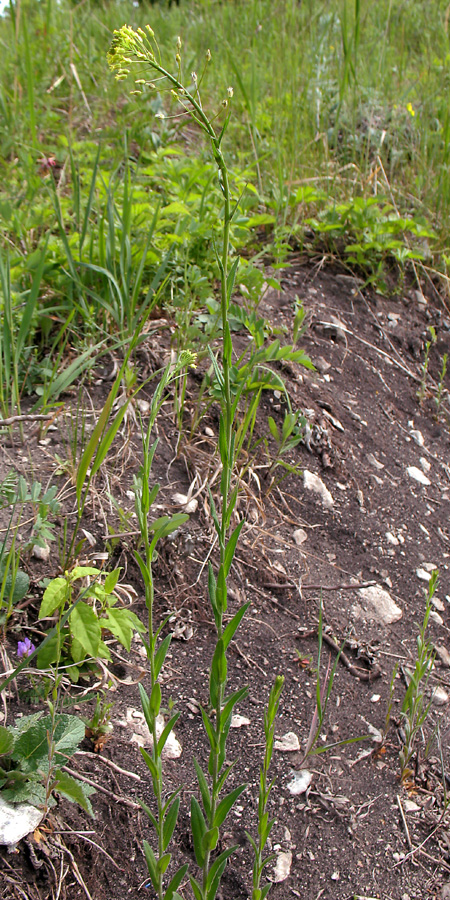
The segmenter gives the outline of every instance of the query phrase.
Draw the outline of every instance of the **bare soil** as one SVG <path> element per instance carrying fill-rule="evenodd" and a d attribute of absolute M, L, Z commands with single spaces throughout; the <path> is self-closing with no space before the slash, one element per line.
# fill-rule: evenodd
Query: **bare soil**
<path fill-rule="evenodd" d="M 288 788 L 303 756 L 301 750 L 273 752 L 271 814 L 276 820 L 271 839 L 273 852 L 290 862 L 290 873 L 270 889 L 271 900 L 350 900 L 354 897 L 407 900 L 441 897 L 450 876 L 450 838 L 445 803 L 450 760 L 448 751 L 450 674 L 438 654 L 428 688 L 442 687 L 441 706 L 433 701 L 414 761 L 414 777 L 407 786 L 400 783 L 401 707 L 425 608 L 426 574 L 435 565 L 441 573 L 429 635 L 436 647 L 450 649 L 450 439 L 448 393 L 438 411 L 435 399 L 442 357 L 450 344 L 450 314 L 429 285 L 424 303 L 413 288 L 396 297 L 382 297 L 362 289 L 356 277 L 296 263 L 283 275 L 283 291 L 268 293 L 259 310 L 274 324 L 291 329 L 296 294 L 305 304 L 308 326 L 300 342 L 317 367 L 315 373 L 291 364 L 282 369 L 293 408 L 302 410 L 308 422 L 307 437 L 286 458 L 321 479 L 332 496 L 327 507 L 306 485 L 303 473 L 273 484 L 263 444 L 245 463 L 239 513 L 247 518 L 231 573 L 230 614 L 247 599 L 252 605 L 229 650 L 230 689 L 249 684 L 249 695 L 238 711 L 251 722 L 230 731 L 228 757 L 237 761 L 232 778 L 250 785 L 226 821 L 221 845 L 238 844 L 224 875 L 220 897 L 227 900 L 251 898 L 251 852 L 245 832 L 255 833 L 259 770 L 263 752 L 263 711 L 276 673 L 286 676 L 276 736 L 293 732 L 304 747 L 315 708 L 318 616 L 321 597 L 326 636 L 321 675 L 323 681 L 334 644 L 348 640 L 338 664 L 319 746 L 368 735 L 365 741 L 337 746 L 305 762 L 313 777 L 307 792 L 294 796 Z M 152 802 L 149 776 L 133 736 L 139 724 L 138 680 L 147 680 L 141 642 L 135 639 L 129 656 L 116 644 L 111 687 L 113 735 L 97 752 L 88 738 L 70 766 L 99 786 L 93 798 L 95 821 L 61 800 L 37 832 L 21 842 L 13 854 L 0 850 L 0 898 L 38 900 L 87 898 L 109 900 L 151 896 L 141 840 L 152 841 L 151 828 L 137 801 Z M 185 527 L 163 546 L 155 569 L 157 616 L 174 612 L 168 627 L 174 635 L 163 679 L 163 697 L 182 712 L 175 733 L 182 746 L 181 757 L 164 762 L 167 791 L 183 783 L 181 811 L 174 846 L 174 861 L 195 863 L 189 831 L 189 798 L 195 787 L 193 756 L 204 763 L 207 752 L 199 706 L 208 702 L 208 669 L 215 643 L 207 592 L 206 563 L 214 540 L 205 484 L 218 468 L 214 452 L 217 419 L 212 409 L 193 438 L 179 444 L 169 401 L 161 414 L 154 476 L 161 483 L 160 506 L 175 511 L 174 492 L 191 493 L 199 503 Z M 139 464 L 139 433 L 130 418 L 111 458 L 98 478 L 85 524 L 96 545 L 85 544 L 80 558 L 92 562 L 108 548 L 108 568 L 122 566 L 122 578 L 137 592 L 133 608 L 145 622 L 142 581 L 133 558 L 135 520 L 120 523 L 107 493 L 127 512 L 133 505 L 128 493 Z M 60 480 L 68 524 L 73 523 L 74 493 L 67 476 L 55 476 L 56 455 L 66 460 L 78 397 L 65 397 L 65 412 L 42 434 L 33 421 L 25 425 L 26 441 L 3 439 L 0 476 L 13 468 L 40 481 Z M 42 594 L 41 579 L 59 574 L 56 549 L 48 562 L 27 561 L 33 589 L 8 628 L 6 651 L 14 661 L 17 638 L 31 633 Z M 385 589 L 402 616 L 384 625 L 369 604 L 368 586 Z M 254 438 L 267 434 L 267 415 L 282 423 L 284 398 L 266 394 L 261 405 Z M 142 379 L 167 351 L 167 336 L 156 347 L 154 337 L 139 355 Z M 423 403 L 417 399 L 429 324 L 436 329 Z M 98 414 L 109 390 L 106 367 L 86 390 Z M 24 706 L 21 680 L 8 697 L 8 722 L 36 707 Z M 393 667 L 398 661 L 393 707 L 385 742 L 373 740 L 384 732 Z M 195 381 L 190 383 L 186 405 L 186 423 L 195 400 Z M 415 466 L 430 482 L 421 484 L 406 471 Z M 191 896 L 187 883 L 180 894 Z M 266 871 L 274 878 L 274 862 Z"/>

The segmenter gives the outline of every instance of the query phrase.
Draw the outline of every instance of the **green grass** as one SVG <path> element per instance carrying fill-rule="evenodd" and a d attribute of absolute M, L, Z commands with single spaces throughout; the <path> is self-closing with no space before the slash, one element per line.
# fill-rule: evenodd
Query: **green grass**
<path fill-rule="evenodd" d="M 79 351 L 82 366 L 89 358 L 89 348 L 108 339 L 129 340 L 143 312 L 152 304 L 168 305 L 191 336 L 178 343 L 195 342 L 194 311 L 204 308 L 218 274 L 214 248 L 220 229 L 220 192 L 215 190 L 210 158 L 199 131 L 181 117 L 171 118 L 170 99 L 146 89 L 136 102 L 109 73 L 105 57 L 113 29 L 126 21 L 135 26 L 151 21 L 165 55 L 174 53 L 177 34 L 182 36 L 185 73 L 199 69 L 208 47 L 213 55 L 201 92 L 210 109 L 218 109 L 230 83 L 235 88 L 226 151 L 237 197 L 243 192 L 231 242 L 256 261 L 268 247 L 275 262 L 284 263 L 293 241 L 302 243 L 305 219 L 331 255 L 339 255 L 382 286 L 382 268 L 389 258 L 404 268 L 411 256 L 445 272 L 450 257 L 448 223 L 450 204 L 448 91 L 450 76 L 449 26 L 446 3 L 441 0 L 378 0 L 302 0 L 194 0 L 169 7 L 164 2 L 136 7 L 125 0 L 110 3 L 13 0 L 0 23 L 0 210 L 3 223 L 3 259 L 9 259 L 8 327 L 18 334 L 21 309 L 32 314 L 31 326 L 2 395 L 17 406 L 30 385 L 30 368 L 38 385 L 48 380 L 49 355 L 62 366 L 61 346 L 70 341 Z M 45 259 L 37 302 L 30 303 L 45 244 Z M 247 266 L 246 278 L 255 282 L 254 265 Z M 44 359 L 47 375 L 38 371 Z"/>

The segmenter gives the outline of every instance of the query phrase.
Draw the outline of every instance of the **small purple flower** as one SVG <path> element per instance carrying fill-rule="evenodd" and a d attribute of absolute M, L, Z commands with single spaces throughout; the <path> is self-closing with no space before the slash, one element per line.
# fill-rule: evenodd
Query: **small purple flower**
<path fill-rule="evenodd" d="M 24 641 L 19 641 L 17 649 L 17 656 L 21 659 L 29 656 L 35 651 L 35 647 L 31 641 L 29 637 L 25 637 Z"/>

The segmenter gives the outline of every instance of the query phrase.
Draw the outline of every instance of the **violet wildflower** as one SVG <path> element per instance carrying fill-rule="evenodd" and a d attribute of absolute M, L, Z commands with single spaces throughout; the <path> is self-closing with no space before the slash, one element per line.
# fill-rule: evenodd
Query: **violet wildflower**
<path fill-rule="evenodd" d="M 22 659 L 22 658 L 30 656 L 35 650 L 35 647 L 28 636 L 23 641 L 19 641 L 17 649 L 17 656 Z"/>

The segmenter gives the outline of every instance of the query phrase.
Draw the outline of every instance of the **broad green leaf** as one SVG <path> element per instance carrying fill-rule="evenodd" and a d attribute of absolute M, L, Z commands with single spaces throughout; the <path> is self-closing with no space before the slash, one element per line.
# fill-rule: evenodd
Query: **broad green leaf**
<path fill-rule="evenodd" d="M 84 577 L 91 576 L 96 576 L 102 573 L 99 569 L 89 566 L 77 566 L 72 570 L 71 575 L 72 580 L 77 580 Z"/>
<path fill-rule="evenodd" d="M 202 843 L 202 848 L 206 855 L 206 853 L 215 849 L 219 838 L 219 829 L 214 826 L 205 832 L 203 836 Z"/>
<path fill-rule="evenodd" d="M 80 601 L 71 613 L 69 621 L 72 634 L 80 643 L 84 648 L 89 656 L 96 658 L 98 651 L 101 638 L 101 628 L 99 620 L 93 609 L 83 601 Z"/>
<path fill-rule="evenodd" d="M 39 620 L 52 615 L 55 610 L 62 607 L 68 598 L 69 590 L 66 579 L 59 577 L 52 580 L 45 590 L 39 612 Z"/>
<path fill-rule="evenodd" d="M 13 749 L 14 743 L 14 737 L 12 733 L 4 726 L 0 726 L 0 757 L 11 754 Z"/>
<path fill-rule="evenodd" d="M 60 770 L 56 770 L 54 776 L 56 780 L 53 789 L 66 797 L 71 801 L 76 803 L 93 818 L 95 818 L 91 803 L 89 797 L 95 790 L 95 789 L 77 780 L 68 774 Z"/>
<path fill-rule="evenodd" d="M 125 648 L 129 653 L 131 645 L 131 640 L 135 629 L 130 618 L 130 610 L 118 608 L 109 608 L 107 615 L 100 619 L 101 626 L 108 629 L 118 640 Z"/>
<path fill-rule="evenodd" d="M 109 594 L 113 592 L 118 582 L 120 576 L 121 568 L 119 567 L 107 575 L 107 576 L 104 582 L 104 589 L 107 594 Z"/>

